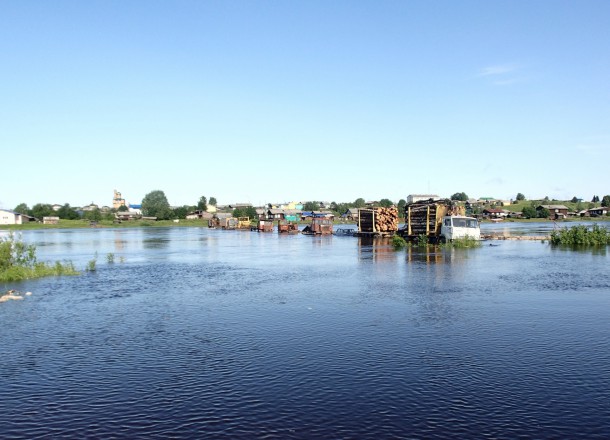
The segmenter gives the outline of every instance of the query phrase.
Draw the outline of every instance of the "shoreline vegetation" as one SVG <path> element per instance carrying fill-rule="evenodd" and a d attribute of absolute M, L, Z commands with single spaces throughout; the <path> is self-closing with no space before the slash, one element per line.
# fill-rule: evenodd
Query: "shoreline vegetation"
<path fill-rule="evenodd" d="M 13 282 L 50 276 L 73 275 L 79 275 L 72 262 L 68 261 L 51 263 L 43 262 L 38 261 L 36 255 L 36 246 L 25 244 L 20 237 L 16 237 L 12 232 L 6 237 L 0 237 L 0 282 Z M 7 291 L 3 296 L 12 292 Z"/>
<path fill-rule="evenodd" d="M 110 220 L 103 220 L 93 223 L 87 220 L 68 220 L 60 219 L 57 224 L 45 224 L 37 222 L 33 222 L 19 225 L 0 225 L 0 230 L 16 231 L 27 230 L 37 230 L 97 228 L 114 228 L 118 229 L 125 228 L 171 227 L 208 227 L 207 220 L 202 220 L 198 219 L 194 220 L 187 219 L 173 220 L 133 220 L 116 223 Z M 521 219 L 513 218 L 504 220 L 499 223 L 546 223 L 567 224 L 577 222 L 584 222 L 592 224 L 597 223 L 610 223 L 610 217 L 598 217 L 594 218 L 586 217 L 581 218 L 570 218 L 559 220 L 554 220 L 539 218 Z M 332 224 L 339 225 L 356 225 L 357 221 L 347 221 L 335 220 Z M 490 224 L 495 222 L 488 220 L 482 220 L 481 224 Z M 303 225 L 311 223 L 306 221 L 299 221 L 298 224 Z M 404 223 L 404 218 L 399 218 L 399 223 Z"/>

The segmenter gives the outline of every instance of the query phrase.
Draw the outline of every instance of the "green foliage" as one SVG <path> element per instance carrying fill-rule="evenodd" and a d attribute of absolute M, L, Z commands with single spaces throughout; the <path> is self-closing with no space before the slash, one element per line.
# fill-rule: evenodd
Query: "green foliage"
<path fill-rule="evenodd" d="M 113 264 L 115 259 L 114 253 L 108 253 L 107 256 L 107 261 L 109 264 Z"/>
<path fill-rule="evenodd" d="M 402 199 L 400 199 L 398 203 L 398 208 L 399 216 L 401 216 L 401 218 L 404 214 L 406 204 L 406 200 Z"/>
<path fill-rule="evenodd" d="M 610 207 L 610 195 L 606 195 L 602 198 L 601 205 L 603 207 Z"/>
<path fill-rule="evenodd" d="M 36 256 L 36 249 L 34 245 L 26 245 L 20 238 L 16 238 L 12 233 L 8 237 L 0 238 L 0 281 L 4 282 L 17 281 L 47 276 L 68 275 L 74 275 L 78 274 L 71 262 L 50 264 L 38 262 Z"/>
<path fill-rule="evenodd" d="M 598 196 L 596 195 L 594 195 L 591 202 L 594 203 L 598 203 L 600 200 Z"/>
<path fill-rule="evenodd" d="M 21 214 L 26 214 L 27 216 L 30 212 L 30 210 L 26 203 L 21 203 L 15 207 L 14 211 Z"/>
<path fill-rule="evenodd" d="M 428 245 L 429 243 L 428 237 L 424 234 L 422 234 L 418 236 L 416 240 L 416 245 L 419 247 L 424 247 Z"/>
<path fill-rule="evenodd" d="M 237 208 L 233 210 L 232 215 L 237 218 L 240 217 L 247 217 L 251 219 L 255 219 L 258 218 L 255 207 L 248 207 L 246 208 Z"/>
<path fill-rule="evenodd" d="M 91 211 L 88 211 L 84 212 L 83 217 L 88 220 L 91 221 L 101 221 L 102 219 L 102 214 L 99 208 L 95 208 Z"/>
<path fill-rule="evenodd" d="M 160 220 L 166 220 L 171 219 L 173 213 L 170 207 L 164 192 L 160 190 L 156 190 L 147 194 L 142 201 L 142 211 L 145 216 L 154 217 Z"/>
<path fill-rule="evenodd" d="M 394 249 L 396 250 L 404 248 L 407 244 L 406 240 L 403 237 L 396 235 L 394 237 L 393 235 L 391 242 Z"/>
<path fill-rule="evenodd" d="M 120 207 L 119 205 L 118 212 L 126 212 L 130 209 L 125 205 L 121 205 Z"/>
<path fill-rule="evenodd" d="M 217 201 L 215 197 L 210 197 L 209 201 L 209 205 L 215 206 L 217 205 Z"/>
<path fill-rule="evenodd" d="M 482 245 L 481 241 L 475 239 L 471 237 L 462 237 L 464 238 L 459 238 L 443 244 L 444 247 L 457 248 L 470 248 L 481 247 Z"/>
<path fill-rule="evenodd" d="M 394 206 L 394 203 L 390 200 L 386 198 L 379 200 L 379 204 L 381 207 L 388 208 Z"/>
<path fill-rule="evenodd" d="M 467 201 L 468 199 L 468 198 L 467 194 L 463 192 L 458 192 L 460 193 L 456 193 L 451 196 L 451 200 L 458 201 Z"/>
<path fill-rule="evenodd" d="M 526 199 L 525 198 L 524 194 L 520 193 L 519 192 L 516 196 L 516 200 L 518 201 L 522 201 Z"/>
<path fill-rule="evenodd" d="M 551 232 L 551 244 L 556 245 L 580 245 L 589 246 L 610 245 L 610 230 L 607 229 L 596 224 L 594 224 L 590 229 L 583 225 L 579 225 L 568 228 L 562 228 Z"/>
<path fill-rule="evenodd" d="M 320 205 L 318 202 L 312 201 L 307 201 L 303 206 L 303 211 L 319 211 L 320 209 Z"/>
<path fill-rule="evenodd" d="M 197 204 L 197 209 L 203 211 L 207 211 L 207 199 L 205 196 L 201 196 Z"/>
<path fill-rule="evenodd" d="M 550 215 L 550 211 L 546 208 L 541 208 L 537 210 L 537 217 L 540 218 L 549 218 L 551 214 Z"/>
<path fill-rule="evenodd" d="M 578 203 L 579 201 L 579 199 L 575 196 L 571 199 L 571 203 Z"/>
<path fill-rule="evenodd" d="M 189 211 L 190 210 L 188 206 L 181 206 L 183 207 L 178 207 L 173 209 L 173 218 L 180 219 L 185 219 Z"/>
<path fill-rule="evenodd" d="M 67 203 L 66 202 L 56 213 L 56 214 L 60 219 L 71 220 L 75 220 L 80 218 L 79 214 Z"/>
<path fill-rule="evenodd" d="M 86 271 L 91 272 L 92 272 L 96 271 L 97 259 L 98 255 L 97 252 L 96 252 L 93 259 L 88 261 L 88 262 L 86 266 Z"/>
<path fill-rule="evenodd" d="M 48 216 L 52 216 L 56 214 L 53 210 L 51 205 L 38 203 L 32 207 L 31 214 L 33 216 L 37 218 L 42 220 L 43 217 Z"/>
<path fill-rule="evenodd" d="M 353 206 L 353 207 L 358 208 L 362 208 L 366 206 L 366 203 L 364 199 L 362 198 L 358 198 L 354 201 Z"/>
<path fill-rule="evenodd" d="M 536 209 L 532 206 L 525 206 L 522 211 L 522 215 L 527 218 L 536 218 L 538 215 L 538 213 Z"/>

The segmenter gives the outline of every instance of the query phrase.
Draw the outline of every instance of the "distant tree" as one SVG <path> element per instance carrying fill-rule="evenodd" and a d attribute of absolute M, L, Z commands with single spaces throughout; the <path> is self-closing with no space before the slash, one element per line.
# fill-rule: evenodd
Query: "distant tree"
<path fill-rule="evenodd" d="M 610 207 L 610 195 L 606 195 L 602 198 L 601 205 L 601 206 L 606 207 Z"/>
<path fill-rule="evenodd" d="M 365 207 L 366 203 L 364 199 L 362 198 L 358 198 L 354 201 L 353 206 L 357 208 L 361 208 Z"/>
<path fill-rule="evenodd" d="M 205 196 L 201 196 L 199 200 L 197 205 L 197 209 L 203 211 L 207 211 L 207 200 Z"/>
<path fill-rule="evenodd" d="M 406 204 L 406 202 L 404 199 L 400 199 L 398 203 L 398 206 L 399 216 L 402 216 L 404 212 Z"/>
<path fill-rule="evenodd" d="M 215 197 L 210 197 L 209 201 L 209 205 L 215 206 L 217 205 L 217 201 Z"/>
<path fill-rule="evenodd" d="M 26 203 L 21 203 L 15 207 L 14 211 L 18 213 L 28 215 L 30 211 L 30 210 Z"/>
<path fill-rule="evenodd" d="M 165 220 L 170 219 L 173 213 L 163 191 L 159 190 L 154 190 L 146 195 L 142 201 L 142 211 L 145 216 L 154 217 L 160 220 Z"/>
<path fill-rule="evenodd" d="M 129 210 L 129 208 L 125 205 L 121 205 L 120 207 L 119 205 L 118 211 L 121 212 L 125 212 Z"/>
<path fill-rule="evenodd" d="M 522 215 L 527 218 L 536 218 L 538 215 L 538 213 L 536 209 L 532 206 L 525 206 L 522 211 Z"/>
<path fill-rule="evenodd" d="M 549 218 L 550 216 L 550 211 L 546 208 L 542 208 L 538 210 L 537 217 L 540 218 Z"/>
<path fill-rule="evenodd" d="M 312 201 L 307 201 L 303 206 L 303 211 L 317 211 L 320 209 L 320 205 L 318 202 Z"/>
<path fill-rule="evenodd" d="M 66 202 L 57 212 L 57 216 L 61 219 L 73 220 L 78 219 L 80 218 L 79 214 L 67 203 Z"/>
<path fill-rule="evenodd" d="M 250 206 L 245 209 L 245 216 L 251 218 L 249 219 L 253 219 L 257 218 L 258 214 L 257 216 L 256 208 Z"/>
<path fill-rule="evenodd" d="M 458 201 L 467 201 L 468 199 L 468 197 L 466 193 L 462 192 L 458 193 L 456 193 L 451 196 L 451 200 Z"/>
<path fill-rule="evenodd" d="M 394 203 L 390 200 L 386 198 L 379 200 L 379 204 L 381 207 L 388 208 L 394 206 Z"/>
<path fill-rule="evenodd" d="M 550 200 L 548 196 L 545 196 L 543 200 L 543 202 L 547 202 L 547 204 Z"/>
<path fill-rule="evenodd" d="M 91 221 L 98 221 L 102 220 L 102 214 L 99 208 L 94 208 L 94 209 L 90 211 L 86 211 L 83 215 L 84 218 Z"/>
<path fill-rule="evenodd" d="M 525 199 L 525 198 L 524 194 L 520 193 L 519 192 L 516 196 L 516 200 L 519 201 L 524 201 Z"/>
<path fill-rule="evenodd" d="M 38 203 L 33 206 L 31 210 L 31 215 L 39 219 L 41 219 L 46 216 L 51 216 L 55 215 L 55 213 L 52 208 L 51 205 L 47 204 Z"/>
<path fill-rule="evenodd" d="M 571 200 L 571 203 L 578 203 L 578 199 L 579 200 L 575 195 Z"/>
<path fill-rule="evenodd" d="M 594 195 L 592 199 L 592 203 L 598 203 L 599 201 L 599 197 L 596 195 Z"/>
<path fill-rule="evenodd" d="M 174 208 L 172 211 L 173 211 L 173 218 L 176 219 L 185 219 L 189 211 L 189 206 L 184 205 L 184 206 Z"/>

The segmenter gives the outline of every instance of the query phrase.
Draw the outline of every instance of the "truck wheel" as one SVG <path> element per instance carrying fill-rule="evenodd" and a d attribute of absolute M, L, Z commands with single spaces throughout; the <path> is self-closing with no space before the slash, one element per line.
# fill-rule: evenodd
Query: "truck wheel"
<path fill-rule="evenodd" d="M 442 244 L 446 244 L 446 240 L 447 241 L 445 236 L 442 236 L 439 238 L 439 242 Z"/>

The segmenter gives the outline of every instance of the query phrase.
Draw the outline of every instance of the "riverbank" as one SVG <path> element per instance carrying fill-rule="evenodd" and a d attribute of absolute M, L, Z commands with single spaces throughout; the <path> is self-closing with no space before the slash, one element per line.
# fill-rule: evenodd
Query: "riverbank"
<path fill-rule="evenodd" d="M 29 223 L 21 225 L 0 225 L 0 230 L 17 231 L 26 230 L 67 229 L 100 228 L 139 228 L 162 227 L 208 227 L 207 221 L 182 219 L 178 220 L 161 220 L 157 221 L 145 220 L 135 220 L 118 223 L 108 220 L 103 220 L 95 223 L 85 220 L 60 220 L 57 224 L 49 225 L 38 223 Z M 545 219 L 534 218 L 530 219 L 508 219 L 497 222 L 486 220 L 481 221 L 481 224 L 498 224 L 521 223 L 546 223 L 559 225 L 577 222 L 596 223 L 610 223 L 610 217 L 598 217 L 596 218 L 572 218 L 556 221 Z M 357 225 L 357 221 L 349 222 L 335 221 L 333 225 Z M 306 221 L 301 221 L 297 224 L 304 225 L 311 223 Z M 399 223 L 404 223 L 404 218 L 399 218 Z"/>

